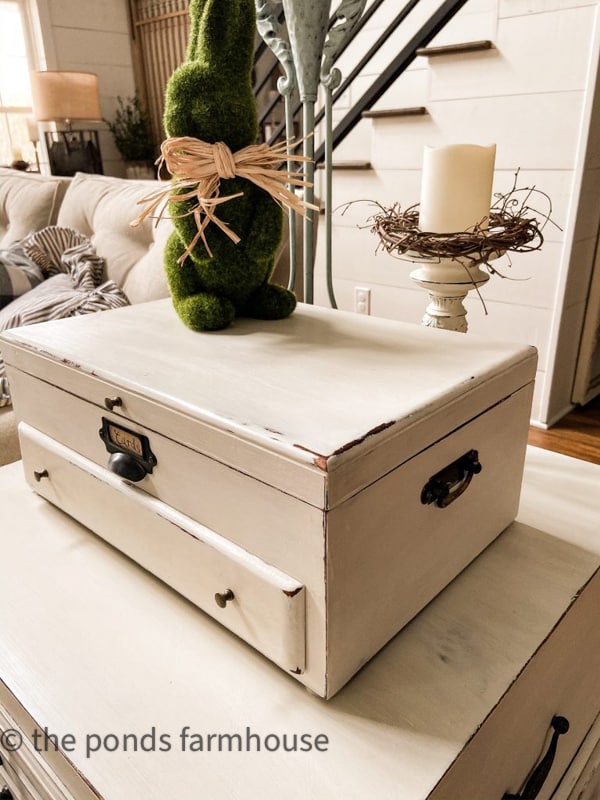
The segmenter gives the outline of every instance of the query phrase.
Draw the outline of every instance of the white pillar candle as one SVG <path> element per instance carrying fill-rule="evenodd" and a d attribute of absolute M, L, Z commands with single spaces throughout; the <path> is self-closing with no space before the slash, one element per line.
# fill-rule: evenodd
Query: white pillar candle
<path fill-rule="evenodd" d="M 424 153 L 419 220 L 419 227 L 423 232 L 450 233 L 472 230 L 475 225 L 487 228 L 487 219 L 490 210 L 496 145 L 483 146 L 466 144 L 457 144 L 434 148 L 426 146 Z"/>

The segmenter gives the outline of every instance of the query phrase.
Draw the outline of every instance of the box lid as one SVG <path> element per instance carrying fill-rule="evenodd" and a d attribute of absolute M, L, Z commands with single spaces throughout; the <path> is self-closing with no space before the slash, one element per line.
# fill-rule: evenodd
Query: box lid
<path fill-rule="evenodd" d="M 340 501 L 533 380 L 536 361 L 536 348 L 504 342 L 492 342 L 467 335 L 302 304 L 290 318 L 279 321 L 239 319 L 227 330 L 201 334 L 185 328 L 167 299 L 97 314 L 29 326 L 3 333 L 6 363 L 94 401 L 92 383 L 101 381 L 153 403 L 158 432 L 173 436 L 176 419 L 177 440 L 319 506 Z"/>

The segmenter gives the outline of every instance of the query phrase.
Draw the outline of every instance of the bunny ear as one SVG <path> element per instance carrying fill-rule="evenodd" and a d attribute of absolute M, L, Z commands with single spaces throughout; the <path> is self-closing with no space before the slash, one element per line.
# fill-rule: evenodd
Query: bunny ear
<path fill-rule="evenodd" d="M 243 76 L 251 69 L 255 43 L 256 20 L 253 0 L 191 0 L 189 12 L 191 21 L 191 29 L 187 57 L 188 61 L 200 61 L 217 74 L 224 68 L 231 68 L 232 59 Z"/>
<path fill-rule="evenodd" d="M 190 0 L 189 6 L 190 30 L 186 55 L 186 61 L 192 61 L 197 59 L 197 53 L 199 30 L 200 20 L 202 12 L 202 8 L 206 0 Z"/>

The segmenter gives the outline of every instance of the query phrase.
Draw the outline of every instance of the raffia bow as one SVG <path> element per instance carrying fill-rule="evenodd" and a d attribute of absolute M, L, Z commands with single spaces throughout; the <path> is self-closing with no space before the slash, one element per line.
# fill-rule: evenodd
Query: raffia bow
<path fill-rule="evenodd" d="M 139 216 L 130 224 L 134 227 L 140 224 L 148 217 L 154 217 L 158 223 L 165 215 L 168 203 L 179 203 L 191 201 L 191 206 L 186 212 L 173 218 L 193 216 L 198 231 L 177 263 L 183 263 L 201 239 L 211 258 L 212 254 L 205 235 L 206 228 L 212 221 L 237 245 L 241 238 L 214 212 L 217 206 L 243 195 L 241 192 L 223 197 L 219 196 L 220 180 L 238 177 L 247 179 L 271 195 L 279 204 L 304 216 L 309 209 L 319 210 L 317 206 L 306 202 L 296 195 L 288 186 L 307 187 L 313 185 L 303 180 L 302 173 L 278 169 L 285 160 L 301 162 L 310 161 L 309 157 L 291 154 L 291 145 L 285 142 L 272 146 L 265 144 L 247 146 L 234 154 L 224 142 L 213 144 L 191 137 L 170 137 L 162 143 L 158 166 L 164 165 L 173 178 L 167 187 L 143 197 L 137 204 L 147 204 Z"/>

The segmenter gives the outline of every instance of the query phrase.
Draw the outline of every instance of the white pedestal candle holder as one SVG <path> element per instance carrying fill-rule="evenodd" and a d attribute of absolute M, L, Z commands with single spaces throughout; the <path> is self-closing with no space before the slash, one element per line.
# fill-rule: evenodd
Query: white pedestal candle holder
<path fill-rule="evenodd" d="M 420 287 L 427 290 L 430 300 L 421 323 L 426 326 L 461 332 L 466 332 L 468 328 L 466 316 L 467 312 L 463 302 L 469 291 L 477 289 L 488 281 L 490 277 L 489 273 L 481 269 L 481 263 L 469 258 L 455 257 L 424 262 L 410 273 L 410 278 Z"/>

